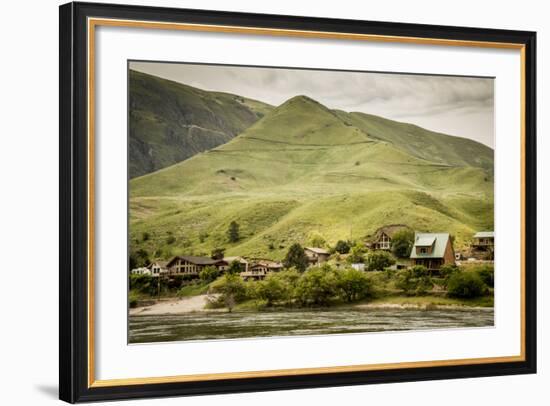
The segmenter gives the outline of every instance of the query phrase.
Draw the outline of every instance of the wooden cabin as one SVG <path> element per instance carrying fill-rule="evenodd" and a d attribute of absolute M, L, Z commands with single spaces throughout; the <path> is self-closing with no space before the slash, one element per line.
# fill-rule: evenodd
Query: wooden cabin
<path fill-rule="evenodd" d="M 330 253 L 324 249 L 316 247 L 307 247 L 303 249 L 305 253 L 308 258 L 309 264 L 311 266 L 320 265 L 328 260 L 330 256 Z"/>
<path fill-rule="evenodd" d="M 273 272 L 277 272 L 283 269 L 283 265 L 279 262 L 272 261 L 268 260 L 257 260 L 249 263 L 247 270 L 240 273 L 240 276 L 245 280 L 261 280 L 265 278 L 269 273 Z"/>
<path fill-rule="evenodd" d="M 223 262 L 223 260 L 216 260 L 208 257 L 194 256 L 176 256 L 170 260 L 167 264 L 168 272 L 169 275 L 176 275 L 180 274 L 185 275 L 193 275 L 198 276 L 201 271 L 207 266 L 217 266 Z"/>
<path fill-rule="evenodd" d="M 476 249 L 486 250 L 490 249 L 494 249 L 494 231 L 482 231 L 476 233 L 473 238 L 473 242 L 472 246 Z"/>
<path fill-rule="evenodd" d="M 391 248 L 391 244 L 393 236 L 397 233 L 401 231 L 408 230 L 412 231 L 410 227 L 402 224 L 394 224 L 381 227 L 376 231 L 373 237 L 368 245 L 370 249 L 377 250 L 384 250 L 389 251 Z"/>

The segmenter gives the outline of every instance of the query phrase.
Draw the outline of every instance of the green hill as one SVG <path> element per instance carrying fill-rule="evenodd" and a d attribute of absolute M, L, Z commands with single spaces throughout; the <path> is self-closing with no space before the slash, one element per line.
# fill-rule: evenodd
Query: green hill
<path fill-rule="evenodd" d="M 199 152 L 213 148 L 226 142 L 247 128 L 270 111 L 273 107 L 267 104 L 232 94 L 206 91 L 135 71 L 129 70 L 129 128 L 129 166 L 130 178 L 146 174 L 171 165 L 186 159 Z"/>
<path fill-rule="evenodd" d="M 209 253 L 213 247 L 225 247 L 229 255 L 243 255 L 281 259 L 292 242 L 308 244 L 310 239 L 320 235 L 329 243 L 348 238 L 360 239 L 386 224 L 404 223 L 417 230 L 449 232 L 456 236 L 457 246 L 464 245 L 475 231 L 493 228 L 493 199 L 492 150 L 476 142 L 435 133 L 413 126 L 363 114 L 334 111 L 305 96 L 296 96 L 274 109 L 231 141 L 165 169 L 134 179 L 130 183 L 130 231 L 133 249 L 142 248 L 154 256 L 167 257 L 173 254 Z M 226 233 L 229 223 L 234 220 L 240 224 L 241 239 L 235 244 L 228 244 Z"/>

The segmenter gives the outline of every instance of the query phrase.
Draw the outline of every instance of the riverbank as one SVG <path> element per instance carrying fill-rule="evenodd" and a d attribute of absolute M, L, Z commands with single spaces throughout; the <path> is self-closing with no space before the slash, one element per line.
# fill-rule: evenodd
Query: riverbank
<path fill-rule="evenodd" d="M 400 296 L 396 295 L 377 298 L 355 303 L 335 305 L 326 308 L 342 309 L 373 310 L 395 309 L 402 310 L 451 310 L 493 308 L 494 302 L 492 295 L 473 299 L 460 299 L 429 295 L 423 296 Z M 207 295 L 197 295 L 180 298 L 164 299 L 156 302 L 130 309 L 130 315 L 173 315 L 202 312 L 207 313 L 221 313 L 228 311 L 224 309 L 216 309 L 208 308 L 208 303 Z M 247 301 L 236 306 L 234 311 L 241 312 L 265 312 L 286 309 L 282 306 L 274 307 L 267 307 L 257 301 Z M 304 310 L 299 308 L 293 308 L 297 310 Z"/>

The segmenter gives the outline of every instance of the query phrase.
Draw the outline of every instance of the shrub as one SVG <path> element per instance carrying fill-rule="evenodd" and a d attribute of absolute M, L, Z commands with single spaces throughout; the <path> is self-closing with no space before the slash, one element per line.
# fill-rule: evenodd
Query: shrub
<path fill-rule="evenodd" d="M 247 289 L 245 284 L 240 277 L 237 275 L 226 274 L 214 282 L 210 285 L 210 292 L 220 294 L 217 296 L 209 299 L 213 304 L 222 305 L 228 308 L 230 313 L 235 305 L 236 304 L 247 299 Z"/>
<path fill-rule="evenodd" d="M 354 245 L 350 250 L 349 254 L 347 258 L 347 262 L 351 264 L 356 263 L 364 263 L 365 260 L 364 255 L 365 251 L 364 247 L 363 247 L 359 245 Z"/>
<path fill-rule="evenodd" d="M 459 268 L 455 265 L 447 264 L 449 265 L 444 265 L 440 267 L 439 271 L 440 275 L 443 279 L 442 286 L 446 288 L 450 277 L 456 273 L 461 272 L 460 268 Z"/>
<path fill-rule="evenodd" d="M 404 291 L 408 295 L 420 295 L 424 294 L 433 287 L 433 282 L 430 277 L 429 272 L 424 266 L 414 266 L 412 268 L 400 271 L 396 274 L 396 287 Z"/>
<path fill-rule="evenodd" d="M 337 287 L 343 299 L 348 302 L 351 302 L 362 299 L 372 294 L 372 282 L 363 271 L 356 270 L 356 269 L 351 268 L 337 272 Z"/>
<path fill-rule="evenodd" d="M 216 267 L 212 266 L 207 266 L 200 272 L 199 276 L 202 281 L 207 282 L 212 282 L 218 278 L 220 274 L 219 270 Z"/>
<path fill-rule="evenodd" d="M 381 271 L 388 267 L 392 265 L 396 262 L 394 258 L 389 253 L 382 251 L 376 251 L 369 254 L 367 260 L 367 270 L 370 271 L 377 271 L 375 270 Z"/>
<path fill-rule="evenodd" d="M 452 275 L 449 279 L 447 285 L 447 292 L 450 297 L 463 298 L 472 298 L 482 296 L 486 290 L 486 285 L 476 272 L 460 272 Z"/>
<path fill-rule="evenodd" d="M 235 275 L 240 274 L 240 273 L 242 270 L 241 264 L 236 260 L 235 260 L 230 263 L 228 268 L 227 271 L 228 274 Z"/>
<path fill-rule="evenodd" d="M 130 308 L 134 308 L 137 307 L 139 295 L 134 291 L 130 291 L 128 296 L 129 306 Z"/>
<path fill-rule="evenodd" d="M 296 299 L 303 305 L 326 305 L 337 294 L 337 279 L 334 272 L 324 267 L 320 268 L 312 268 L 305 272 L 298 281 L 295 292 L 296 292 Z"/>
<path fill-rule="evenodd" d="M 490 287 L 494 287 L 494 267 L 491 265 L 482 265 L 476 269 L 476 272 L 481 279 L 486 285 Z"/>
<path fill-rule="evenodd" d="M 214 248 L 211 252 L 211 258 L 216 260 L 223 259 L 223 258 L 225 254 L 225 248 L 221 247 L 216 247 L 218 248 Z"/>
<path fill-rule="evenodd" d="M 333 249 L 337 252 L 341 254 L 348 254 L 351 248 L 349 241 L 339 240 L 336 244 L 335 248 Z"/>
<path fill-rule="evenodd" d="M 140 293 L 152 295 L 156 294 L 158 290 L 158 285 L 156 279 L 150 275 L 144 274 L 131 274 L 129 280 L 130 289 Z"/>
<path fill-rule="evenodd" d="M 277 274 L 269 274 L 265 279 L 257 283 L 255 291 L 255 295 L 260 299 L 265 300 L 268 306 L 272 305 L 275 302 L 283 300 L 288 297 L 288 286 L 281 279 L 277 277 Z"/>
<path fill-rule="evenodd" d="M 144 241 L 144 242 L 149 240 L 150 238 L 150 234 L 147 232 L 143 232 L 142 235 L 142 241 Z"/>

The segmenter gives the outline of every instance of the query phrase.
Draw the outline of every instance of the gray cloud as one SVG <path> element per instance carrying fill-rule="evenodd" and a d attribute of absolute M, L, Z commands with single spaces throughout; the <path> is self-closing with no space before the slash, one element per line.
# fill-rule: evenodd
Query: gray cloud
<path fill-rule="evenodd" d="M 277 105 L 298 94 L 303 94 L 313 98 L 329 107 L 349 111 L 358 111 L 416 124 L 431 130 L 472 139 L 494 148 L 494 79 L 422 75 L 376 73 L 368 72 L 344 72 L 290 69 L 166 63 L 132 62 L 129 68 L 207 90 L 222 91 L 241 95 Z"/>

